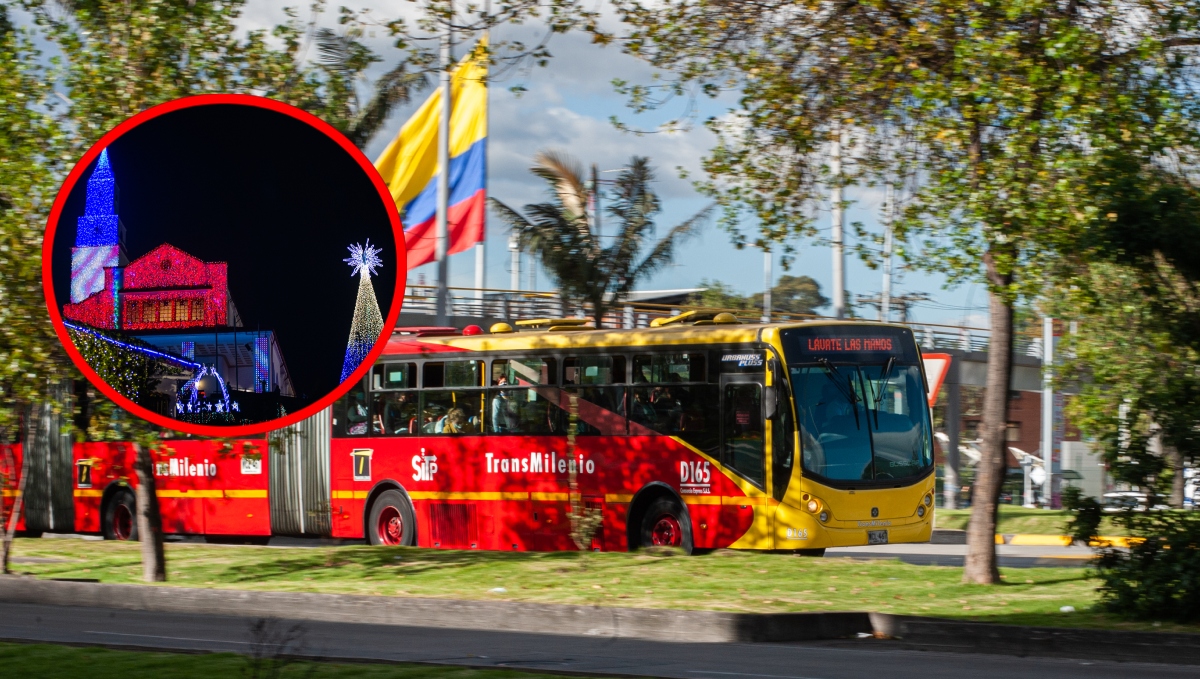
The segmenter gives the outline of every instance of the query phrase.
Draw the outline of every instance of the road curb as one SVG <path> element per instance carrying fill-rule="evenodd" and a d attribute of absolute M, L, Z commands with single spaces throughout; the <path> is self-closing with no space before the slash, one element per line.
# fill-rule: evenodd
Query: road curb
<path fill-rule="evenodd" d="M 71 606 L 254 618 L 271 617 L 283 619 L 475 630 L 698 643 L 793 642 L 844 639 L 868 635 L 889 639 L 914 650 L 1200 665 L 1200 634 L 1141 632 L 1017 626 L 866 612 L 766 613 L 762 614 L 685 610 L 617 608 L 608 607 L 304 593 L 266 592 L 38 580 L 30 577 L 0 576 L 0 602 L 41 605 Z"/>
<path fill-rule="evenodd" d="M 1165 633 L 1069 628 L 1030 627 L 968 622 L 955 620 L 871 613 L 870 618 L 876 635 L 898 639 L 907 647 L 919 650 L 964 653 L 980 653 L 1045 657 L 1057 657 L 1124 662 L 1142 662 L 1187 665 L 1200 665 L 1200 634 Z"/>
<path fill-rule="evenodd" d="M 86 607 L 259 618 L 264 617 L 334 622 L 603 637 L 634 638 L 658 641 L 714 643 L 729 642 L 779 642 L 839 639 L 873 631 L 867 613 L 844 612 L 759 614 L 661 609 L 645 609 L 481 601 L 281 592 L 268 592 L 55 581 L 8 577 L 0 579 L 0 602 Z"/>

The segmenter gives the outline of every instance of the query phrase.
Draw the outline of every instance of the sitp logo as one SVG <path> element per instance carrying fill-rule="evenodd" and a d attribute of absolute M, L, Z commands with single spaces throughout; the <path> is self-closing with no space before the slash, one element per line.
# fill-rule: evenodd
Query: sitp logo
<path fill-rule="evenodd" d="M 438 470 L 437 459 L 436 455 L 426 455 L 426 449 L 422 448 L 420 455 L 414 455 L 412 458 L 412 466 L 414 470 L 412 477 L 415 481 L 432 481 L 434 476 Z"/>
<path fill-rule="evenodd" d="M 371 458 L 373 453 L 373 449 L 353 449 L 351 453 L 353 464 L 353 481 L 371 481 Z"/>

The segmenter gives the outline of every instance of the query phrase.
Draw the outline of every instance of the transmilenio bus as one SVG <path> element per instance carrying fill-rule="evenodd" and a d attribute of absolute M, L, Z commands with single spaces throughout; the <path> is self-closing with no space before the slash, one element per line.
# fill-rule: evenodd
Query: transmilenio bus
<path fill-rule="evenodd" d="M 522 332 L 500 323 L 489 332 L 430 329 L 399 330 L 367 377 L 328 411 L 275 436 L 227 445 L 197 440 L 171 442 L 175 455 L 157 465 L 166 531 L 211 535 L 314 534 L 394 545 L 491 550 L 574 550 L 569 515 L 573 491 L 581 505 L 601 511 L 602 520 L 590 545 L 599 551 L 667 544 L 690 551 L 724 548 L 819 552 L 827 547 L 927 541 L 931 535 L 934 485 L 932 432 L 922 357 L 911 331 L 902 325 L 820 321 L 790 324 L 740 324 L 732 316 L 688 313 L 643 330 L 590 329 L 573 319 L 517 322 Z M 70 511 L 71 529 L 132 537 L 133 479 L 125 445 L 74 444 Z M 31 523 L 40 501 L 30 495 Z M 57 529 L 43 520 L 31 531 Z"/>

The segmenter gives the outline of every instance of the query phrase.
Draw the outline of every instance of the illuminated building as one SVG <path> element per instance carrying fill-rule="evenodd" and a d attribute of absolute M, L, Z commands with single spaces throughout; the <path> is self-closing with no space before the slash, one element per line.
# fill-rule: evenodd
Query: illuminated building
<path fill-rule="evenodd" d="M 135 338 L 145 345 L 128 347 L 158 360 L 166 353 L 176 365 L 190 365 L 186 375 L 162 377 L 157 388 L 176 402 L 172 412 L 162 412 L 183 419 L 216 423 L 224 416 L 239 412 L 238 400 L 260 412 L 278 407 L 282 398 L 295 397 L 291 379 L 273 330 L 246 330 L 228 288 L 228 263 L 204 261 L 166 242 L 130 262 L 125 253 L 125 228 L 116 213 L 118 190 L 107 150 L 103 151 L 88 181 L 85 214 L 78 219 L 75 246 L 72 250 L 71 289 L 70 302 L 62 307 L 63 316 L 77 331 L 98 330 L 114 338 Z M 119 340 L 107 339 L 112 344 L 124 346 Z"/>

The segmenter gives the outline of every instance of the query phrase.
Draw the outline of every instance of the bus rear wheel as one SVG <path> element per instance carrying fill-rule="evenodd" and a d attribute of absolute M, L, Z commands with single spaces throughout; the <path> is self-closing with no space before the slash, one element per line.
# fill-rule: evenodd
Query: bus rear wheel
<path fill-rule="evenodd" d="M 104 514 L 103 532 L 105 539 L 123 541 L 138 541 L 138 536 L 136 513 L 136 501 L 134 495 L 128 491 L 120 491 L 109 503 Z"/>
<path fill-rule="evenodd" d="M 388 490 L 378 496 L 372 506 L 367 527 L 367 537 L 370 545 L 409 546 L 415 544 L 415 520 L 411 505 L 405 495 L 397 490 Z"/>
<path fill-rule="evenodd" d="M 685 554 L 691 554 L 693 550 L 693 541 L 690 523 L 682 504 L 672 498 L 660 497 L 652 502 L 643 514 L 640 535 L 639 547 L 673 547 L 681 549 Z"/>

